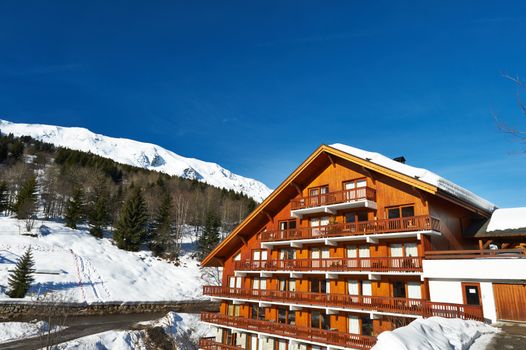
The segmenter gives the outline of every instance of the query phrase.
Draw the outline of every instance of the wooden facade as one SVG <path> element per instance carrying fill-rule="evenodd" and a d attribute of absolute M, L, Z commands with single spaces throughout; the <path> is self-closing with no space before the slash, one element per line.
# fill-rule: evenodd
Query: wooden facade
<path fill-rule="evenodd" d="M 222 266 L 222 287 L 205 287 L 204 294 L 221 300 L 220 314 L 204 314 L 203 320 L 219 327 L 216 339 L 203 340 L 202 348 L 284 350 L 331 348 L 371 348 L 378 333 L 405 325 L 417 317 L 438 316 L 482 320 L 482 308 L 478 305 L 430 302 L 427 281 L 422 279 L 422 261 L 426 251 L 478 248 L 478 242 L 464 239 L 461 232 L 473 221 L 488 217 L 490 213 L 439 193 L 437 188 L 409 177 L 364 161 L 323 145 L 314 153 L 203 261 L 203 266 Z"/>

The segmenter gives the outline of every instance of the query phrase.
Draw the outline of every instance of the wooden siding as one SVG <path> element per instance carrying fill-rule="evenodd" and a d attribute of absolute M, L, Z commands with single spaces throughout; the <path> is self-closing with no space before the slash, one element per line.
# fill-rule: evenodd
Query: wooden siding
<path fill-rule="evenodd" d="M 501 320 L 524 321 L 526 320 L 526 284 L 506 284 L 494 283 L 493 288 L 497 315 L 497 319 Z"/>

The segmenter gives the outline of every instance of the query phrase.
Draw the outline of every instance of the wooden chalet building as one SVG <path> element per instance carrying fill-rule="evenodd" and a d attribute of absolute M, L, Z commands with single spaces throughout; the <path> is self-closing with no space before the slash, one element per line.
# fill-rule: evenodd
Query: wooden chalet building
<path fill-rule="evenodd" d="M 217 327 L 216 338 L 201 339 L 200 348 L 217 350 L 230 349 L 270 350 L 367 349 L 373 346 L 379 333 L 405 325 L 419 317 L 437 316 L 479 320 L 486 320 L 480 289 L 471 294 L 477 283 L 461 284 L 462 277 L 456 280 L 459 288 L 464 288 L 463 299 L 452 302 L 434 300 L 423 267 L 426 254 L 431 254 L 434 262 L 451 260 L 447 253 L 454 251 L 471 251 L 484 252 L 484 243 L 468 232 L 488 220 L 495 209 L 493 204 L 427 170 L 408 166 L 402 157 L 395 160 L 348 146 L 337 144 L 332 146 L 322 145 L 311 155 L 223 241 L 202 261 L 202 267 L 222 267 L 222 286 L 204 286 L 204 294 L 221 301 L 220 313 L 202 313 L 202 320 Z M 440 284 L 449 271 L 444 271 L 444 276 L 431 276 L 437 299 L 445 285 Z M 513 248 L 521 244 L 520 240 L 505 248 Z"/>

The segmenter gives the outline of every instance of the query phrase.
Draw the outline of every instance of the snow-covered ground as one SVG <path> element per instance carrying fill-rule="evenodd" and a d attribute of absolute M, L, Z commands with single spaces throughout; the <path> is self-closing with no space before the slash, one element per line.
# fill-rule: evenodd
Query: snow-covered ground
<path fill-rule="evenodd" d="M 41 335 L 45 335 L 49 332 L 54 332 L 63 328 L 63 327 L 54 326 L 50 330 L 49 324 L 43 321 L 37 321 L 33 322 L 4 322 L 0 323 L 0 343 L 3 343 L 17 340 Z"/>
<path fill-rule="evenodd" d="M 91 236 L 87 230 L 74 230 L 66 227 L 61 223 L 50 221 L 36 221 L 34 231 L 38 237 L 20 235 L 25 229 L 24 222 L 13 218 L 0 217 L 0 299 L 9 299 L 6 293 L 9 270 L 13 269 L 17 260 L 30 245 L 32 249 L 36 268 L 35 281 L 26 299 L 33 300 L 46 294 L 55 301 L 89 302 L 182 300 L 200 298 L 203 284 L 198 262 L 187 254 L 182 257 L 180 266 L 176 266 L 172 263 L 155 258 L 149 251 L 129 252 L 117 248 L 109 238 L 98 239 Z M 186 236 L 183 246 L 191 245 L 189 236 Z"/>
<path fill-rule="evenodd" d="M 449 319 L 438 317 L 432 317 L 425 319 L 417 319 L 405 327 L 401 327 L 392 331 L 385 331 L 378 336 L 378 342 L 371 350 L 479 350 L 483 350 L 493 337 L 499 330 L 484 323 L 476 321 L 456 319 Z"/>
<path fill-rule="evenodd" d="M 121 163 L 196 180 L 218 187 L 232 190 L 243 193 L 259 202 L 266 198 L 272 192 L 269 188 L 259 181 L 235 174 L 215 163 L 207 162 L 193 158 L 186 158 L 155 144 L 145 143 L 123 138 L 117 138 L 96 134 L 85 128 L 52 126 L 53 125 L 14 123 L 0 119 L 0 130 L 5 134 L 11 133 L 15 136 L 30 136 L 35 139 L 66 148 L 92 153 Z"/>
<path fill-rule="evenodd" d="M 143 338 L 145 332 L 137 331 L 123 330 L 121 331 L 109 331 L 77 339 L 58 345 L 56 349 L 63 350 L 83 350 L 94 349 L 131 350 L 147 350 Z M 185 349 L 185 342 L 190 341 L 197 343 L 199 338 L 213 335 L 211 328 L 200 321 L 198 315 L 192 314 L 183 314 L 171 312 L 164 317 L 156 321 L 141 323 L 150 326 L 160 326 L 176 343 L 179 349 Z"/>

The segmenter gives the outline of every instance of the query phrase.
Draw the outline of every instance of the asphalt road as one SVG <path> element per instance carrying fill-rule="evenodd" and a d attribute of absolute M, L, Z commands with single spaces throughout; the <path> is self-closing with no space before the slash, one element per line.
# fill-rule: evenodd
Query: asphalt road
<path fill-rule="evenodd" d="M 146 313 L 142 314 L 111 315 L 105 316 L 92 316 L 72 317 L 61 323 L 68 328 L 53 334 L 51 338 L 51 344 L 46 344 L 39 336 L 32 338 L 26 339 L 0 344 L 0 350 L 33 350 L 40 349 L 46 345 L 54 345 L 86 336 L 112 330 L 123 330 L 142 329 L 145 327 L 137 324 L 136 322 L 154 320 L 162 317 L 167 313 Z"/>

